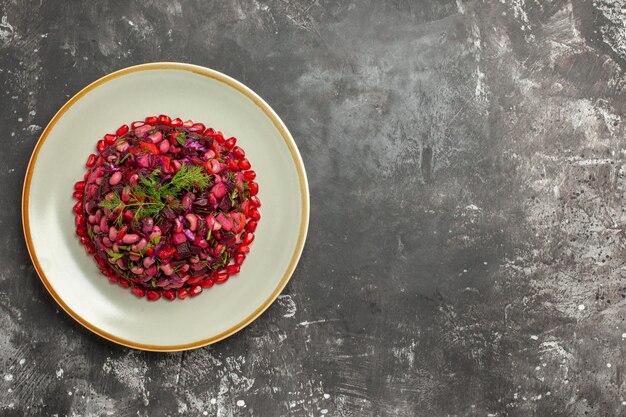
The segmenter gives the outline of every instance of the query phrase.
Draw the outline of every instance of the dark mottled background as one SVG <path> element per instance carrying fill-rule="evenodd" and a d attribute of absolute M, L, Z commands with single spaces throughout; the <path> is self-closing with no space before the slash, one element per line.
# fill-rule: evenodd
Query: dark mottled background
<path fill-rule="evenodd" d="M 0 157 L 0 368 L 0 415 L 5 416 L 179 416 L 626 416 L 626 306 L 625 125 L 626 1 L 441 0 L 345 1 L 304 0 L 232 1 L 156 0 L 97 2 L 0 0 L 0 124 L 2 133 Z M 118 68 L 149 61 L 184 61 L 211 67 L 241 80 L 264 97 L 285 121 L 300 147 L 310 178 L 312 212 L 309 239 L 297 271 L 282 297 L 258 320 L 244 331 L 214 346 L 185 353 L 155 355 L 115 346 L 82 329 L 56 307 L 34 272 L 23 242 L 20 220 L 21 185 L 29 156 L 42 129 L 61 105 L 84 85 Z"/>

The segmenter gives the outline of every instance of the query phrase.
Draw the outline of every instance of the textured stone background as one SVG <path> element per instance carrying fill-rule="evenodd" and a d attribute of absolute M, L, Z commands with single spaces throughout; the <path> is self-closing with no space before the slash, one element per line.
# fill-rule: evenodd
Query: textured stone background
<path fill-rule="evenodd" d="M 315 0 L 222 1 L 156 0 L 98 2 L 0 1 L 0 125 L 3 129 L 0 156 L 0 330 L 0 415 L 5 416 L 205 416 L 626 416 L 626 328 L 625 317 L 626 271 L 626 143 L 624 135 L 626 44 L 626 1 L 564 1 L 375 0 L 350 2 Z M 303 154 L 311 187 L 312 215 L 308 242 L 296 274 L 284 294 L 259 320 L 242 332 L 214 346 L 180 354 L 143 353 L 115 346 L 84 330 L 58 309 L 36 276 L 23 243 L 19 203 L 26 164 L 42 128 L 71 95 L 100 76 L 131 64 L 164 60 L 191 62 L 220 70 L 246 83 L 270 103 L 290 128 Z"/>

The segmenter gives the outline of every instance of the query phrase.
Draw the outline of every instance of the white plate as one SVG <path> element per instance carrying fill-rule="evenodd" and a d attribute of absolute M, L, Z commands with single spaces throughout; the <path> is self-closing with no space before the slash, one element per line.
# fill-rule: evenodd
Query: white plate
<path fill-rule="evenodd" d="M 204 346 L 226 338 L 249 324 L 273 302 L 288 282 L 300 257 L 308 228 L 309 208 L 308 186 L 304 167 L 296 145 L 284 124 L 270 107 L 250 89 L 230 77 L 203 67 L 177 63 L 152 63 L 127 68 L 108 75 L 87 86 L 62 107 L 43 132 L 36 146 L 26 173 L 23 193 L 22 212 L 25 236 L 29 252 L 40 278 L 52 296 L 64 310 L 81 324 L 102 337 L 123 345 L 143 350 L 174 351 Z M 87 255 L 75 235 L 72 192 L 74 183 L 83 177 L 86 157 L 94 151 L 97 140 L 120 125 L 158 113 L 201 122 L 238 139 L 257 174 L 262 215 L 251 250 L 239 273 L 224 284 L 207 289 L 197 297 L 170 302 L 163 299 L 153 302 L 137 298 L 127 289 L 111 284 L 99 271 L 93 259 Z"/>

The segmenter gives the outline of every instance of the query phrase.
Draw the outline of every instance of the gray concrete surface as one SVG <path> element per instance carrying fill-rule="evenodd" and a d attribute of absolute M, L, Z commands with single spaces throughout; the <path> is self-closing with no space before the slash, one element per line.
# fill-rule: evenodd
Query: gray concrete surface
<path fill-rule="evenodd" d="M 626 42 L 626 1 L 564 1 L 336 1 L 308 0 L 230 1 L 154 0 L 101 2 L 0 0 L 0 125 L 3 129 L 0 156 L 0 415 L 5 416 L 543 416 L 626 416 L 625 348 L 626 240 L 625 234 L 626 144 L 624 133 Z M 23 242 L 20 220 L 21 187 L 28 159 L 43 126 L 70 96 L 101 75 L 135 63 L 166 60 L 189 62 L 214 68 L 241 80 L 265 98 L 289 126 L 301 150 L 310 177 L 312 210 L 309 237 L 300 265 L 284 294 L 262 317 L 244 331 L 212 347 L 176 354 L 143 353 L 116 346 L 84 330 L 57 307 L 36 276 Z"/>

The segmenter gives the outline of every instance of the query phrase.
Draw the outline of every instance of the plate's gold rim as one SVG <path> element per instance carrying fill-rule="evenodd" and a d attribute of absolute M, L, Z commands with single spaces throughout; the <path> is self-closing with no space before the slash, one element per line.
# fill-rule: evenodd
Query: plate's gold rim
<path fill-rule="evenodd" d="M 284 124 L 270 107 L 255 93 L 247 87 L 230 77 L 211 69 L 191 64 L 171 62 L 154 62 L 128 67 L 109 74 L 91 83 L 80 91 L 64 104 L 51 120 L 43 131 L 33 151 L 27 168 L 22 195 L 22 221 L 24 234 L 28 251 L 39 277 L 50 294 L 61 307 L 74 319 L 86 328 L 100 336 L 118 344 L 137 349 L 151 351 L 177 351 L 193 349 L 212 344 L 232 335 L 248 325 L 267 309 L 282 291 L 290 279 L 293 273 L 302 252 L 308 228 L 309 216 L 309 197 L 308 184 L 302 159 L 291 135 Z M 217 80 L 235 89 L 250 99 L 268 116 L 283 138 L 292 156 L 299 179 L 302 212 L 297 243 L 289 264 L 283 276 L 277 286 L 268 298 L 251 314 L 235 326 L 215 336 L 192 343 L 176 345 L 161 345 L 143 344 L 120 338 L 98 328 L 87 321 L 65 304 L 49 282 L 39 262 L 33 246 L 29 224 L 29 194 L 33 171 L 38 154 L 50 131 L 67 110 L 83 96 L 101 85 L 118 77 L 135 72 L 147 70 L 181 70 L 188 71 Z"/>

